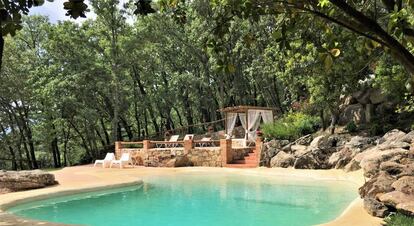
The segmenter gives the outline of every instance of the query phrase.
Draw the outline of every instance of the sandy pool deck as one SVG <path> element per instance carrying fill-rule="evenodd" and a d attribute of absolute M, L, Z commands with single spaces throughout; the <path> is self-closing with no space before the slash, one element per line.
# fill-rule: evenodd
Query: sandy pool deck
<path fill-rule="evenodd" d="M 144 167 L 120 169 L 115 168 L 111 169 L 98 167 L 94 168 L 90 165 L 86 166 L 69 167 L 56 171 L 51 172 L 56 176 L 56 180 L 59 181 L 59 185 L 46 188 L 19 192 L 11 193 L 0 195 L 0 226 L 24 226 L 35 225 L 52 226 L 65 225 L 53 223 L 36 221 L 15 216 L 4 211 L 8 207 L 24 202 L 41 199 L 48 197 L 72 194 L 87 191 L 91 191 L 111 187 L 117 187 L 142 183 L 141 178 L 154 175 L 170 175 L 189 172 L 231 173 L 255 176 L 254 175 L 273 177 L 288 177 L 315 180 L 336 180 L 347 181 L 356 185 L 360 186 L 365 182 L 361 171 L 346 173 L 341 170 L 302 170 L 287 168 L 264 168 L 242 169 L 222 168 L 200 167 L 168 168 L 156 168 Z M 333 221 L 321 225 L 326 226 L 377 226 L 381 225 L 382 219 L 371 216 L 364 210 L 362 200 L 358 198 L 353 201 L 341 215 Z"/>

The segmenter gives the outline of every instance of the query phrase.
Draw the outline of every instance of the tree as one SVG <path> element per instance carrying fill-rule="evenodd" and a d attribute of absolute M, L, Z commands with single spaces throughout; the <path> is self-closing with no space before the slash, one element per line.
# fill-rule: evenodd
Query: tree
<path fill-rule="evenodd" d="M 257 21 L 260 15 L 277 15 L 282 14 L 289 18 L 308 17 L 319 18 L 351 31 L 356 34 L 364 37 L 371 41 L 369 45 L 380 48 L 386 51 L 403 66 L 413 81 L 414 79 L 414 55 L 412 54 L 414 33 L 414 24 L 413 15 L 414 5 L 413 1 L 405 0 L 393 1 L 366 1 L 352 2 L 341 0 L 317 0 L 279 1 L 256 0 L 230 1 L 223 2 L 217 0 L 210 3 L 220 14 L 215 18 L 214 22 L 216 25 L 215 34 L 221 37 L 229 32 L 230 23 L 237 17 L 246 19 L 248 18 Z M 175 1 L 175 4 L 164 4 L 166 10 L 173 10 L 181 4 Z"/>

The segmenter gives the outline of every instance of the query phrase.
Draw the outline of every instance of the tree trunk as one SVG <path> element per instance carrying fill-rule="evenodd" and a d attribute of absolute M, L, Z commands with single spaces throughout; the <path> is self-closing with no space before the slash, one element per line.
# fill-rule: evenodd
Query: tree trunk
<path fill-rule="evenodd" d="M 4 48 L 4 42 L 5 44 L 4 40 L 3 35 L 0 35 L 0 72 L 2 68 L 2 63 Z M 1 27 L 2 27 L 0 22 L 0 32 L 2 31 Z"/>
<path fill-rule="evenodd" d="M 130 126 L 129 127 L 128 123 L 124 117 L 120 117 L 121 121 L 122 124 L 125 129 L 126 133 L 127 131 L 128 138 L 130 141 L 133 140 L 133 133 Z"/>
<path fill-rule="evenodd" d="M 11 158 L 12 164 L 12 170 L 17 170 L 17 166 L 16 157 L 13 149 L 12 146 L 9 146 L 9 151 L 11 155 L 12 159 Z"/>
<path fill-rule="evenodd" d="M 339 112 L 336 110 L 331 110 L 331 118 L 330 129 L 330 133 L 333 134 L 335 133 L 335 129 L 338 121 L 339 116 Z"/>
<path fill-rule="evenodd" d="M 106 145 L 109 145 L 110 143 L 110 138 L 106 128 L 105 125 L 103 118 L 101 116 L 100 121 L 100 123 L 105 137 L 106 143 Z"/>
<path fill-rule="evenodd" d="M 322 124 L 322 128 L 324 132 L 325 131 L 327 126 L 326 125 L 325 119 L 324 117 L 324 113 L 323 109 L 319 111 L 319 116 Z"/>

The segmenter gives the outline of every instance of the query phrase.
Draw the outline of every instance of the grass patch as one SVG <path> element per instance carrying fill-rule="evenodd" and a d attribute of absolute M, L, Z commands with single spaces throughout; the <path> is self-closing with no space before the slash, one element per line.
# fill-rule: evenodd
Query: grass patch
<path fill-rule="evenodd" d="M 410 217 L 402 214 L 400 213 L 395 213 L 397 214 L 393 214 L 386 218 L 385 217 L 386 226 L 413 226 L 414 224 L 414 217 Z"/>

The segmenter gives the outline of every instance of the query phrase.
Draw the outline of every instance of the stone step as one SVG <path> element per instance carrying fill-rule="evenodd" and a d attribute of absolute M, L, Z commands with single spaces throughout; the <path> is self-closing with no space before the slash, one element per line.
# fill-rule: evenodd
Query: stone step
<path fill-rule="evenodd" d="M 226 164 L 225 167 L 230 168 L 256 168 L 257 166 L 257 164 Z"/>
<path fill-rule="evenodd" d="M 243 158 L 246 160 L 257 160 L 257 157 L 255 156 L 247 156 Z"/>
<path fill-rule="evenodd" d="M 257 160 L 236 160 L 231 163 L 238 164 L 256 164 L 257 162 Z"/>

